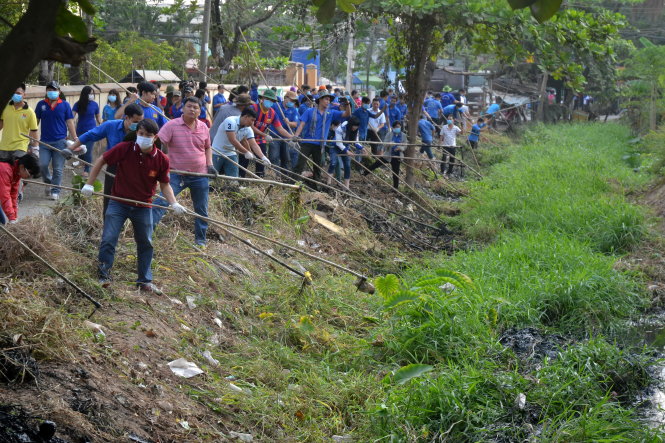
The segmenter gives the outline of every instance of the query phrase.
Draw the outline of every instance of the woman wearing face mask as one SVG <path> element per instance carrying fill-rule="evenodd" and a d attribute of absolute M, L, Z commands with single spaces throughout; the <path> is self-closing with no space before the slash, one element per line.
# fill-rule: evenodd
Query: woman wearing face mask
<path fill-rule="evenodd" d="M 119 95 L 117 89 L 113 89 L 109 91 L 107 98 L 107 103 L 104 108 L 102 112 L 102 119 L 104 123 L 109 120 L 113 120 L 116 111 L 118 107 L 120 107 Z"/>
<path fill-rule="evenodd" d="M 94 128 L 101 123 L 100 110 L 99 105 L 94 100 L 94 95 L 92 87 L 88 86 L 84 86 L 81 91 L 79 99 L 72 107 L 73 115 L 77 121 L 76 126 L 76 131 L 78 137 Z M 92 162 L 93 145 L 87 146 L 83 153 L 79 154 L 80 158 L 88 163 Z M 83 174 L 84 178 L 88 176 L 90 169 L 90 165 L 85 165 Z"/>
<path fill-rule="evenodd" d="M 154 141 L 159 128 L 154 120 L 144 119 L 137 124 L 136 141 L 121 142 L 105 153 L 97 160 L 85 186 L 80 190 L 83 196 L 90 197 L 94 191 L 93 183 L 104 165 L 116 166 L 116 178 L 110 196 L 130 199 L 146 203 L 152 203 L 152 198 L 158 181 L 164 197 L 176 214 L 184 214 L 187 210 L 177 202 L 169 182 L 169 158 L 155 147 Z M 136 284 L 140 291 L 159 295 L 163 292 L 152 283 L 151 263 L 153 255 L 152 236 L 153 228 L 151 207 L 144 205 L 119 201 L 112 199 L 105 214 L 104 227 L 98 258 L 99 281 L 103 288 L 111 284 L 111 269 L 113 265 L 117 242 L 126 220 L 131 219 L 137 251 L 137 270 L 138 276 Z"/>

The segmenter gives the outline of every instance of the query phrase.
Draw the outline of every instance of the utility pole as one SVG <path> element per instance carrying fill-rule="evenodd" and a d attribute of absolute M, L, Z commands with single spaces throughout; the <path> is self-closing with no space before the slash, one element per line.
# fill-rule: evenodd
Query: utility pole
<path fill-rule="evenodd" d="M 353 85 L 353 72 L 355 55 L 354 46 L 354 30 L 352 27 L 349 33 L 349 39 L 347 51 L 347 60 L 346 83 L 346 90 L 350 95 Z"/>
<path fill-rule="evenodd" d="M 201 77 L 202 75 L 201 81 L 207 81 L 208 48 L 209 38 L 210 23 L 211 7 L 211 0 L 205 0 L 204 9 L 202 28 L 201 54 L 200 57 L 199 70 L 202 72 Z"/>

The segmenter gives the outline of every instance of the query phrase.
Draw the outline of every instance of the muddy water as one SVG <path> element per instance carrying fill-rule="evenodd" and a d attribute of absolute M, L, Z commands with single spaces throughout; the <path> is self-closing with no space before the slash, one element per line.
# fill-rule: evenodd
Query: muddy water
<path fill-rule="evenodd" d="M 655 427 L 665 428 L 665 359 L 650 370 L 656 381 L 637 399 L 636 404 L 640 409 L 646 422 Z M 665 310 L 657 315 L 652 316 L 643 319 L 638 323 L 633 324 L 631 330 L 624 338 L 626 344 L 634 346 L 645 346 L 654 351 L 661 358 L 665 358 Z"/>

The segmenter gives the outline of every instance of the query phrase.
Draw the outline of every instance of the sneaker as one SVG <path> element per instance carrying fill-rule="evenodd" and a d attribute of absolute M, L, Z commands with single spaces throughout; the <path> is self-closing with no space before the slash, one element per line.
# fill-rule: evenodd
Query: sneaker
<path fill-rule="evenodd" d="M 12 219 L 14 220 L 10 220 L 9 219 L 8 224 L 15 224 L 17 223 L 17 219 Z"/>
<path fill-rule="evenodd" d="M 110 287 L 111 283 L 111 281 L 109 278 L 105 278 L 103 277 L 99 279 L 98 282 L 102 288 L 106 288 Z"/>
<path fill-rule="evenodd" d="M 162 295 L 163 293 L 155 284 L 151 283 L 141 283 L 137 285 L 139 289 L 142 292 L 152 293 L 156 295 Z"/>
<path fill-rule="evenodd" d="M 51 193 L 50 196 L 51 199 L 55 201 L 58 201 L 60 197 L 60 194 L 58 193 Z"/>

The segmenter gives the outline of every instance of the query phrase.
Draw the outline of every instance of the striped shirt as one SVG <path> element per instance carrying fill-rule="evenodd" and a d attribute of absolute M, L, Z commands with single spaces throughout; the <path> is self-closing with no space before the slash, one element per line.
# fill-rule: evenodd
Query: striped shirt
<path fill-rule="evenodd" d="M 266 133 L 268 126 L 272 125 L 275 128 L 283 126 L 280 121 L 277 117 L 274 109 L 272 108 L 265 113 L 259 104 L 253 104 L 252 106 L 257 115 L 254 125 L 260 132 Z M 257 144 L 263 144 L 267 142 L 264 137 L 256 135 L 256 140 Z"/>
<path fill-rule="evenodd" d="M 210 149 L 211 144 L 210 135 L 206 124 L 199 120 L 195 120 L 195 126 L 194 130 L 190 129 L 184 121 L 182 116 L 166 123 L 159 131 L 158 136 L 161 141 L 167 143 L 168 147 L 168 155 L 171 167 L 175 169 L 201 173 L 207 173 L 206 156 L 206 149 Z"/>

